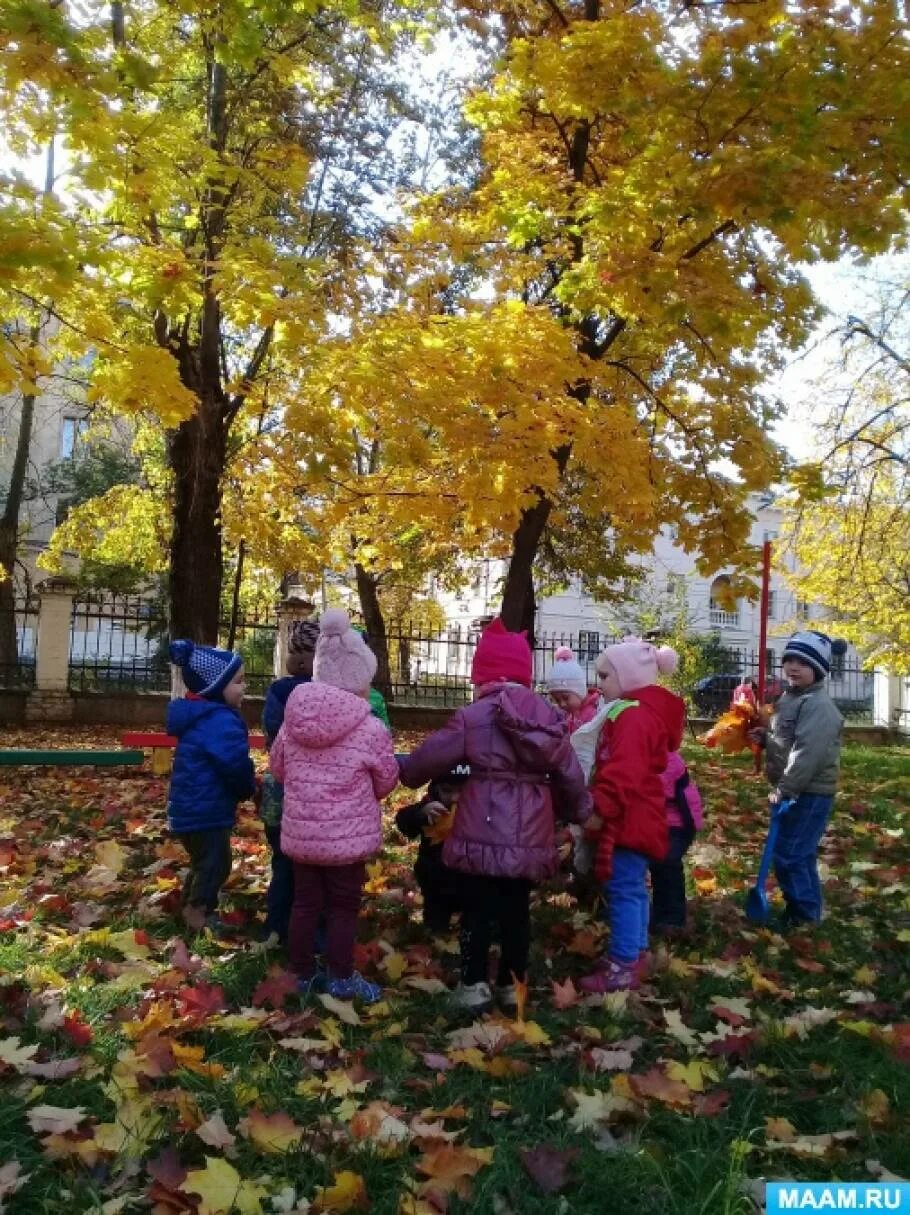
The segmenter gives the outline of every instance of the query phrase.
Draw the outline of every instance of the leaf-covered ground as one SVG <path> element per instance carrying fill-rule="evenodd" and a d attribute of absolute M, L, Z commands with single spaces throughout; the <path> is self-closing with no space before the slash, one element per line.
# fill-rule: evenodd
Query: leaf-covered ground
<path fill-rule="evenodd" d="M 244 812 L 235 839 L 235 866 L 225 902 L 238 940 L 187 939 L 175 915 L 183 854 L 164 832 L 165 783 L 139 771 L 0 769 L 0 1209 L 12 1212 L 223 1212 L 368 1210 L 375 1213 L 491 1212 L 750 1212 L 761 1208 L 761 1178 L 910 1178 L 910 849 L 910 751 L 846 748 L 843 787 L 824 853 L 828 915 L 820 930 L 786 938 L 747 927 L 738 909 L 763 840 L 764 785 L 742 760 L 716 762 L 698 748 L 690 756 L 708 804 L 709 825 L 693 853 L 693 939 L 658 953 L 655 974 L 638 994 L 581 1000 L 573 984 L 597 950 L 603 928 L 558 882 L 537 893 L 532 984 L 524 1021 L 452 1019 L 442 987 L 454 977 L 455 941 L 440 951 L 424 938 L 416 909 L 409 848 L 389 830 L 387 848 L 371 873 L 359 947 L 361 968 L 386 986 L 387 999 L 367 1012 L 325 1000 L 301 1006 L 275 952 L 265 952 L 251 940 L 265 889 L 267 858 L 257 818 Z M 5 732 L 5 745 L 110 745 L 116 731 Z"/>

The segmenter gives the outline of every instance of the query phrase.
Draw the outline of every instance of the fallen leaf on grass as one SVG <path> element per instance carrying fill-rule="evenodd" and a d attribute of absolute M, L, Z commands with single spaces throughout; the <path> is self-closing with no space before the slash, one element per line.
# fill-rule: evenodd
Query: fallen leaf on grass
<path fill-rule="evenodd" d="M 664 1009 L 664 1017 L 668 1031 L 672 1037 L 687 1047 L 694 1047 L 698 1045 L 698 1036 L 684 1024 L 679 1010 Z"/>
<path fill-rule="evenodd" d="M 810 1158 L 824 1157 L 837 1147 L 857 1138 L 857 1133 L 853 1129 L 813 1135 L 798 1135 L 792 1141 L 780 1142 L 774 1141 L 766 1142 L 764 1150 L 786 1152 L 799 1156 Z"/>
<path fill-rule="evenodd" d="M 667 1076 L 673 1080 L 678 1081 L 694 1092 L 703 1093 L 705 1086 L 705 1080 L 718 1080 L 718 1074 L 714 1066 L 705 1060 L 695 1059 L 686 1064 L 674 1061 L 668 1064 L 666 1070 Z"/>
<path fill-rule="evenodd" d="M 692 1105 L 692 1092 L 688 1084 L 672 1078 L 659 1067 L 653 1067 L 646 1073 L 630 1076 L 629 1081 L 632 1090 L 638 1097 L 658 1100 L 667 1105 L 684 1108 Z"/>
<path fill-rule="evenodd" d="M 425 1196 L 431 1193 L 455 1193 L 465 1200 L 470 1196 L 471 1179 L 483 1168 L 492 1162 L 494 1148 L 475 1148 L 451 1144 L 446 1144 L 428 1151 L 416 1162 L 416 1170 L 430 1179 L 419 1187 L 419 1196 Z"/>
<path fill-rule="evenodd" d="M 556 1009 L 562 1010 L 570 1008 L 578 1004 L 581 998 L 581 994 L 576 988 L 570 977 L 562 984 L 555 981 L 551 981 L 553 1000 L 553 1004 Z"/>
<path fill-rule="evenodd" d="M 29 1179 L 30 1175 L 21 1171 L 22 1167 L 18 1160 L 13 1159 L 0 1166 L 0 1212 L 4 1211 L 4 1199 L 17 1192 Z"/>
<path fill-rule="evenodd" d="M 226 1125 L 220 1109 L 198 1126 L 195 1132 L 202 1141 L 213 1148 L 229 1149 L 236 1144 L 236 1138 Z"/>
<path fill-rule="evenodd" d="M 520 1149 L 519 1154 L 525 1169 L 543 1192 L 547 1194 L 556 1194 L 568 1184 L 568 1166 L 579 1156 L 579 1150 L 575 1148 L 560 1149 L 550 1145 L 542 1144 L 530 1149 Z"/>
<path fill-rule="evenodd" d="M 69 1108 L 43 1104 L 34 1107 L 27 1113 L 27 1120 L 33 1131 L 37 1134 L 65 1134 L 76 1129 L 87 1116 L 86 1111 L 80 1106 Z"/>
<path fill-rule="evenodd" d="M 634 1060 L 631 1051 L 605 1048 L 593 1047 L 589 1053 L 590 1060 L 595 1071 L 628 1071 L 632 1068 Z"/>
<path fill-rule="evenodd" d="M 282 967 L 274 966 L 269 971 L 266 977 L 256 987 L 252 996 L 252 1003 L 254 1007 L 259 1008 L 270 1003 L 275 1009 L 281 1009 L 287 997 L 298 994 L 298 978 Z"/>
<path fill-rule="evenodd" d="M 337 1016 L 340 1020 L 349 1025 L 356 1026 L 361 1024 L 360 1018 L 350 1003 L 336 998 L 328 994 L 321 994 L 317 997 L 326 1009 Z"/>
<path fill-rule="evenodd" d="M 858 1108 L 871 1125 L 880 1125 L 886 1122 L 890 1116 L 891 1110 L 889 1098 L 883 1090 L 876 1088 L 868 1093 L 859 1103 Z"/>
<path fill-rule="evenodd" d="M 311 1207 L 313 1212 L 346 1212 L 356 1209 L 368 1209 L 369 1201 L 364 1181 L 360 1175 L 347 1169 L 334 1174 L 333 1184 L 318 1191 Z"/>
<path fill-rule="evenodd" d="M 238 1132 L 266 1154 L 281 1154 L 300 1144 L 304 1133 L 303 1128 L 294 1123 L 286 1113 L 280 1112 L 269 1115 L 258 1109 L 254 1109 L 238 1123 Z"/>
<path fill-rule="evenodd" d="M 262 1198 L 266 1196 L 267 1190 L 242 1178 L 238 1172 L 223 1158 L 205 1156 L 205 1168 L 189 1172 L 180 1188 L 186 1193 L 199 1196 L 198 1215 L 226 1215 L 235 1208 L 243 1215 L 260 1215 Z"/>
<path fill-rule="evenodd" d="M 38 1051 L 38 1046 L 34 1044 L 21 1046 L 19 1036 L 0 1039 L 0 1062 L 17 1070 L 22 1070 L 23 1066 L 28 1063 Z"/>
<path fill-rule="evenodd" d="M 448 993 L 448 987 L 441 980 L 434 978 L 428 978 L 417 976 L 410 976 L 404 980 L 403 985 L 431 995 Z"/>
<path fill-rule="evenodd" d="M 907 1179 L 891 1172 L 881 1164 L 878 1160 L 872 1159 L 867 1159 L 865 1163 L 866 1168 L 872 1177 L 877 1180 L 893 1182 L 905 1182 Z"/>

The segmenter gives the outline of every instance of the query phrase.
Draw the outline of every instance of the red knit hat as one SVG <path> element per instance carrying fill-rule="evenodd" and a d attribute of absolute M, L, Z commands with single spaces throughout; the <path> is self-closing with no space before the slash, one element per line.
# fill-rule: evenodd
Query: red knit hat
<path fill-rule="evenodd" d="M 471 679 L 472 684 L 479 685 L 505 680 L 531 687 L 533 663 L 532 654 L 525 632 L 510 632 L 498 616 L 483 632 L 477 644 L 472 662 Z"/>

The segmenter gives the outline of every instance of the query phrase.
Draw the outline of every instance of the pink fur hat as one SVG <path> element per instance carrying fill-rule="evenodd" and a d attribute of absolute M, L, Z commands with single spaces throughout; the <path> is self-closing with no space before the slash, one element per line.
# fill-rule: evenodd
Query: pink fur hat
<path fill-rule="evenodd" d="M 660 674 L 671 674 L 678 666 L 678 655 L 671 647 L 658 647 L 640 638 L 629 636 L 619 643 L 606 647 L 601 656 L 606 658 L 616 674 L 623 694 L 656 683 Z"/>
<path fill-rule="evenodd" d="M 348 614 L 342 609 L 330 609 L 322 615 L 319 623 L 320 631 L 316 642 L 313 674 L 316 681 L 328 684 L 356 694 L 363 694 L 369 688 L 377 668 L 377 659 L 359 633 L 351 627 Z"/>

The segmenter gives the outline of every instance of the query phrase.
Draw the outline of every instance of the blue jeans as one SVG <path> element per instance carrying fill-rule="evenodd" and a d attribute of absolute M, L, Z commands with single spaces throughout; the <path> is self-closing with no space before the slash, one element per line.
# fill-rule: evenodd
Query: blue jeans
<path fill-rule="evenodd" d="M 271 877 L 267 893 L 265 931 L 276 933 L 282 942 L 287 941 L 290 915 L 294 897 L 294 870 L 293 863 L 281 850 L 281 824 L 272 825 L 265 824 L 265 833 L 271 852 Z"/>
<path fill-rule="evenodd" d="M 604 894 L 608 904 L 608 916 L 611 930 L 609 952 L 611 958 L 625 964 L 636 962 L 640 952 L 648 948 L 649 901 L 647 887 L 648 857 L 628 849 L 616 848 L 613 857 L 612 875 L 604 885 Z"/>
<path fill-rule="evenodd" d="M 816 861 L 818 848 L 832 811 L 833 795 L 820 795 L 805 793 L 800 795 L 790 810 L 781 817 L 774 855 L 774 871 L 786 901 L 788 914 L 795 919 L 817 922 L 821 919 L 823 899 Z"/>

